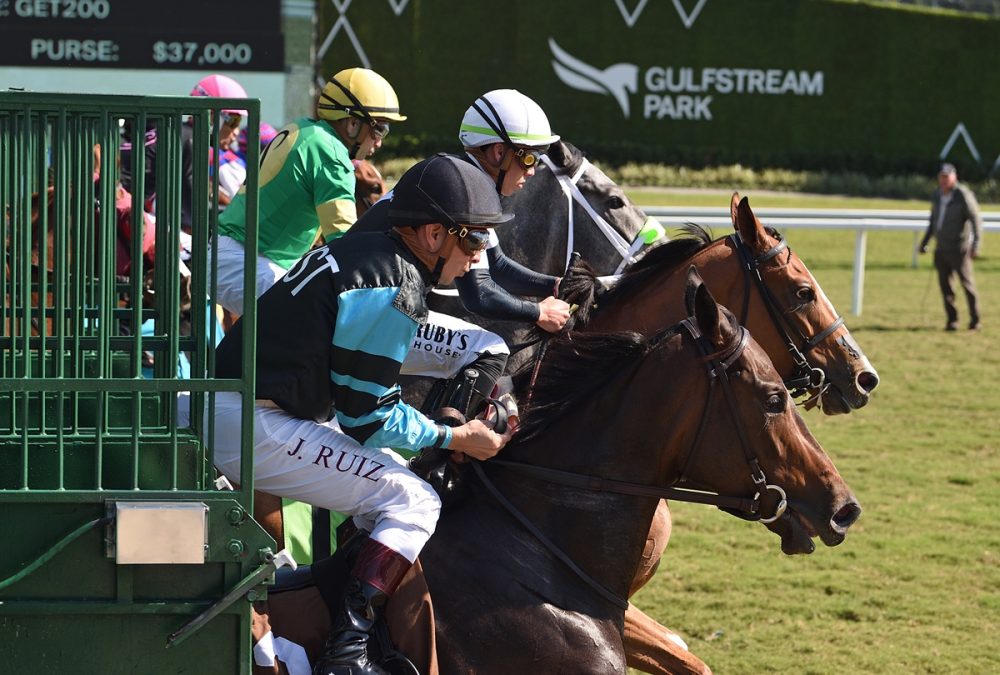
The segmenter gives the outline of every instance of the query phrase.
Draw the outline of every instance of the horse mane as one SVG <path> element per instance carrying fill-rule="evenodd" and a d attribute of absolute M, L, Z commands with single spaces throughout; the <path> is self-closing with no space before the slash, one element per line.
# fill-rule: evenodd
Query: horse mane
<path fill-rule="evenodd" d="M 600 300 L 602 305 L 609 305 L 619 301 L 622 297 L 631 295 L 635 289 L 645 284 L 649 278 L 665 269 L 673 268 L 688 262 L 690 258 L 713 242 L 711 234 L 704 226 L 693 223 L 687 223 L 681 226 L 681 236 L 652 247 L 634 263 L 626 267 L 622 275 L 610 290 L 603 295 Z"/>
<path fill-rule="evenodd" d="M 651 341 L 636 332 L 580 333 L 574 332 L 550 338 L 547 345 L 535 385 L 531 390 L 530 399 L 523 406 L 520 427 L 516 436 L 518 440 L 527 440 L 540 434 L 552 421 L 590 397 L 614 374 L 619 372 L 651 349 Z M 535 364 L 528 361 L 514 377 L 519 380 L 530 375 Z"/>
<path fill-rule="evenodd" d="M 572 411 L 588 400 L 598 395 L 612 377 L 624 373 L 671 337 L 683 331 L 682 324 L 678 323 L 662 329 L 647 337 L 638 332 L 626 331 L 598 333 L 572 332 L 551 338 L 538 369 L 537 382 L 531 390 L 530 397 L 523 406 L 520 426 L 515 437 L 516 441 L 525 441 L 537 437 L 556 419 Z M 727 331 L 739 339 L 740 324 L 732 312 L 720 306 L 721 315 Z M 532 372 L 535 363 L 526 363 L 514 377 L 520 378 Z"/>

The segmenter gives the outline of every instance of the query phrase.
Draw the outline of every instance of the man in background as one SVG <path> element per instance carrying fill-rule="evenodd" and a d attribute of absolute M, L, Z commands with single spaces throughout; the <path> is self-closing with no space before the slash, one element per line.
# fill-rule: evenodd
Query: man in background
<path fill-rule="evenodd" d="M 919 248 L 920 253 L 925 253 L 931 237 L 936 239 L 934 262 L 937 271 L 946 313 L 946 331 L 955 331 L 959 325 L 955 294 L 951 282 L 952 275 L 957 275 L 967 299 L 970 317 L 968 327 L 971 331 L 980 329 L 978 299 L 974 280 L 972 259 L 978 257 L 982 236 L 982 222 L 977 201 L 971 190 L 958 182 L 956 167 L 951 163 L 943 163 L 938 172 L 939 187 L 933 194 L 929 224 Z"/>

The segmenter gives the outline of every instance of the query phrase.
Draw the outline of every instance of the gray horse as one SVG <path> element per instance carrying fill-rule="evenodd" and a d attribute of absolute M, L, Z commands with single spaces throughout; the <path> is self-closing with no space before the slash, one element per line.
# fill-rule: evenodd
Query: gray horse
<path fill-rule="evenodd" d="M 522 189 L 503 200 L 505 210 L 515 214 L 515 218 L 496 230 L 505 254 L 522 265 L 539 272 L 561 276 L 565 270 L 572 252 L 578 252 L 598 274 L 611 274 L 621 270 L 639 250 L 644 242 L 636 238 L 650 218 L 630 201 L 623 189 L 587 160 L 581 151 L 571 144 L 561 141 L 550 147 L 539 164 L 535 175 L 527 181 Z M 501 336 L 515 349 L 531 337 L 533 326 L 519 322 L 485 319 L 469 313 L 463 306 L 454 289 L 437 289 L 428 300 L 430 309 L 481 325 Z M 420 405 L 425 387 L 403 378 L 404 398 L 414 405 Z M 534 350 L 512 354 L 507 371 L 514 372 Z M 365 228 L 362 220 L 350 232 Z"/>

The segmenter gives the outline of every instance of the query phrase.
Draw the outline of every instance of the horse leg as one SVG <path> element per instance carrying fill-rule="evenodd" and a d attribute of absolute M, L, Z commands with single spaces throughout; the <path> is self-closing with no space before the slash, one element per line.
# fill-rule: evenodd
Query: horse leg
<path fill-rule="evenodd" d="M 275 540 L 278 552 L 285 547 L 284 540 L 284 533 L 282 509 L 282 498 L 254 490 L 254 500 L 253 519 Z"/>
<path fill-rule="evenodd" d="M 311 672 L 311 665 L 321 652 L 331 625 L 329 611 L 321 593 L 314 585 L 294 590 L 269 593 L 267 600 L 255 602 L 252 606 L 253 661 L 253 675 L 288 675 L 289 671 L 296 672 Z"/>
<path fill-rule="evenodd" d="M 422 675 L 438 675 L 438 664 L 436 652 L 436 630 L 431 598 L 419 557 L 411 569 L 404 577 L 396 591 L 391 597 L 386 609 L 385 618 L 395 647 L 411 661 Z"/>
<path fill-rule="evenodd" d="M 652 519 L 645 547 L 639 565 L 629 589 L 629 598 L 633 595 L 651 579 L 658 567 L 663 552 L 669 540 L 672 529 L 672 522 L 666 500 L 660 500 Z"/>
<path fill-rule="evenodd" d="M 257 646 L 262 640 L 266 641 L 272 632 L 266 602 L 261 602 L 252 604 L 252 623 L 251 628 L 253 644 L 257 652 Z M 258 659 L 256 652 L 252 670 L 252 675 L 287 675 L 287 671 L 278 659 L 273 659 L 270 665 L 263 665 L 268 661 L 267 657 Z"/>
<path fill-rule="evenodd" d="M 656 674 L 689 673 L 711 673 L 707 666 L 679 643 L 675 633 L 664 627 L 630 603 L 625 615 L 624 644 L 627 664 L 631 667 L 646 672 Z M 666 500 L 660 500 L 653 517 L 640 563 L 630 587 L 629 596 L 633 595 L 651 579 L 658 566 L 672 530 L 672 523 Z"/>
<path fill-rule="evenodd" d="M 625 613 L 624 642 L 627 666 L 654 675 L 710 675 L 711 671 L 706 664 L 681 645 L 673 632 L 661 625 L 630 603 Z"/>

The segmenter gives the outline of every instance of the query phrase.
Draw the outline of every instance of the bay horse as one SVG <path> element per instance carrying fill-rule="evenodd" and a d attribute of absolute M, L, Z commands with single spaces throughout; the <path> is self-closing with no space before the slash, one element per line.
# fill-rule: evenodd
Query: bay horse
<path fill-rule="evenodd" d="M 707 284 L 727 307 L 739 308 L 741 318 L 769 354 L 789 387 L 798 394 L 807 394 L 806 407 L 818 406 L 828 415 L 847 413 L 867 404 L 880 379 L 810 271 L 779 234 L 761 225 L 747 201 L 734 194 L 731 205 L 734 233 L 713 243 L 703 229 L 691 228 L 691 236 L 647 250 L 638 263 L 627 266 L 616 291 L 601 298 L 602 311 L 594 312 L 592 330 L 645 330 L 662 316 L 683 317 L 676 286 L 683 283 L 686 265 L 697 262 Z M 516 218 L 496 231 L 507 254 L 530 268 L 561 275 L 574 248 L 601 274 L 611 274 L 640 250 L 636 236 L 649 220 L 605 174 L 588 162 L 577 147 L 562 141 L 550 147 L 535 176 L 527 181 L 524 188 L 505 200 L 505 209 L 514 212 Z M 635 609 L 629 611 L 630 645 L 637 655 L 631 666 L 664 673 L 665 664 L 687 659 L 690 672 L 705 672 L 704 666 L 662 638 L 668 631 Z M 428 303 L 433 309 L 485 325 L 515 346 L 539 339 L 539 333 L 514 322 L 484 320 L 467 314 L 457 297 L 432 295 Z M 635 591 L 651 577 L 668 540 L 671 521 L 665 502 L 657 512 L 648 565 L 638 571 Z M 426 382 L 404 382 L 404 397 L 418 406 L 426 389 Z M 513 366 L 530 360 L 531 349 L 511 358 Z M 664 286 L 670 277 L 676 283 L 672 289 Z"/>
<path fill-rule="evenodd" d="M 690 317 L 652 334 L 571 332 L 550 342 L 542 360 L 540 376 L 518 434 L 497 459 L 472 465 L 482 486 L 442 519 L 419 559 L 433 602 L 435 668 L 442 673 L 624 673 L 626 664 L 622 637 L 626 598 L 645 543 L 649 522 L 662 496 L 715 504 L 746 519 L 759 520 L 781 537 L 783 551 L 816 537 L 829 546 L 839 545 L 862 512 L 857 500 L 806 426 L 768 356 L 730 312 L 719 306 L 692 266 L 684 293 Z M 323 610 L 305 618 L 310 625 L 281 625 L 276 615 L 290 616 L 287 606 L 272 616 L 271 627 L 281 642 L 302 644 L 302 655 L 313 658 L 322 643 L 307 635 L 328 620 Z M 420 609 L 398 603 L 399 593 L 390 600 L 391 621 L 405 623 Z M 267 603 L 280 608 L 284 594 L 272 592 Z"/>

